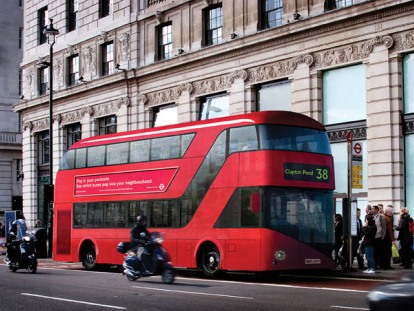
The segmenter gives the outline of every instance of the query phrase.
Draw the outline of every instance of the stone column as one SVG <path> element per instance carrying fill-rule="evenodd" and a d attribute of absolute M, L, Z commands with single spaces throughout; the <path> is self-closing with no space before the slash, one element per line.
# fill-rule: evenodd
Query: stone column
<path fill-rule="evenodd" d="M 368 197 L 372 198 L 379 203 L 388 204 L 392 204 L 398 206 L 402 204 L 403 200 L 403 176 L 404 172 L 403 157 L 403 147 L 402 130 L 400 118 L 401 109 L 399 103 L 401 96 L 400 92 L 395 92 L 395 88 L 402 82 L 399 76 L 398 63 L 397 59 L 390 58 L 389 49 L 393 44 L 393 39 L 388 36 L 373 38 L 370 48 L 372 49 L 366 66 L 367 96 L 367 134 L 368 164 Z"/>
<path fill-rule="evenodd" d="M 192 85 L 190 84 L 185 84 L 181 86 L 181 93 L 178 100 L 177 112 L 178 114 L 178 123 L 182 123 L 187 122 L 194 121 L 191 116 L 193 110 L 191 108 L 191 93 L 193 89 Z"/>
<path fill-rule="evenodd" d="M 23 141 L 22 151 L 23 159 L 23 164 L 22 173 L 24 174 L 23 185 L 23 194 L 22 192 L 23 200 L 23 212 L 26 218 L 27 217 L 29 221 L 37 218 L 38 191 L 37 168 L 37 161 L 38 157 L 37 152 L 37 140 L 36 136 L 32 131 L 33 124 L 30 122 L 23 124 L 22 142 Z"/>
<path fill-rule="evenodd" d="M 232 75 L 233 83 L 231 84 L 230 93 L 230 115 L 242 114 L 246 112 L 246 108 L 245 87 L 245 82 L 247 78 L 247 72 L 244 70 L 237 70 Z"/>

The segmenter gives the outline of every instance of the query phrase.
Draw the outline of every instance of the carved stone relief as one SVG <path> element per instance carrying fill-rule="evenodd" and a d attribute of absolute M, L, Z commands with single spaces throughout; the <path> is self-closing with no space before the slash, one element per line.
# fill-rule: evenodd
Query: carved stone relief
<path fill-rule="evenodd" d="M 82 66 L 81 70 L 81 74 L 85 76 L 93 76 L 96 72 L 95 56 L 96 54 L 94 48 L 90 46 L 85 48 L 82 51 L 82 63 L 81 61 Z"/>
<path fill-rule="evenodd" d="M 117 63 L 121 64 L 126 62 L 130 60 L 130 37 L 128 33 L 123 33 L 118 37 L 117 52 Z"/>
<path fill-rule="evenodd" d="M 247 70 L 248 76 L 248 83 L 253 83 L 261 81 L 269 80 L 274 79 L 293 74 L 295 68 L 296 68 L 297 63 L 292 59 L 288 60 L 282 61 L 272 64 L 253 68 Z"/>
<path fill-rule="evenodd" d="M 56 86 L 58 88 L 62 86 L 63 86 L 63 67 L 62 60 L 60 59 L 58 59 L 54 62 L 53 67 L 53 72 L 55 84 L 54 85 L 54 90 Z"/>
<path fill-rule="evenodd" d="M 398 34 L 392 36 L 394 43 L 392 50 L 394 52 L 410 49 L 414 48 L 414 31 L 408 31 L 410 32 L 405 32 Z"/>
<path fill-rule="evenodd" d="M 26 71 L 25 78 L 25 84 L 26 94 L 30 97 L 34 95 L 34 71 L 33 69 L 29 69 Z"/>
<path fill-rule="evenodd" d="M 150 106 L 161 105 L 159 104 L 170 102 L 177 101 L 182 91 L 180 86 L 177 86 L 172 88 L 147 94 L 146 93 L 147 100 L 147 104 Z"/>

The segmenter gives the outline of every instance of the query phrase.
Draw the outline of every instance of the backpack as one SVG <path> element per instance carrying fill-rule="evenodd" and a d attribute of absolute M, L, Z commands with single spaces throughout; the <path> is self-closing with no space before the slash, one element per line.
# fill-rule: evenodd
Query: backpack
<path fill-rule="evenodd" d="M 414 236 L 414 224 L 413 219 L 410 218 L 408 224 L 409 230 Z"/>

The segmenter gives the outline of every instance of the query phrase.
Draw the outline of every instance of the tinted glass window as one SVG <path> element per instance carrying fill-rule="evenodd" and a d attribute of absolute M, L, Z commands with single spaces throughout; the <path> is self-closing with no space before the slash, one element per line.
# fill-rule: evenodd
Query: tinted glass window
<path fill-rule="evenodd" d="M 97 147 L 92 147 L 88 148 L 87 161 L 87 166 L 90 167 L 97 166 L 101 166 L 105 164 L 105 146 L 95 146 Z"/>
<path fill-rule="evenodd" d="M 324 242 L 333 243 L 333 222 L 334 218 L 333 211 L 333 193 L 330 191 L 310 191 L 269 187 L 265 188 L 263 208 L 263 223 L 264 227 L 276 230 L 294 238 L 307 243 L 320 243 Z"/>
<path fill-rule="evenodd" d="M 260 141 L 260 149 L 272 149 L 276 150 L 299 151 L 318 153 L 325 154 L 330 154 L 331 152 L 329 140 L 326 132 L 318 130 L 279 125 L 259 125 Z"/>
<path fill-rule="evenodd" d="M 107 165 L 120 164 L 127 163 L 128 161 L 129 145 L 129 143 L 122 143 L 118 144 L 108 145 L 106 150 L 107 156 Z"/>
<path fill-rule="evenodd" d="M 231 128 L 230 131 L 230 140 L 229 153 L 240 151 L 257 150 L 258 148 L 258 141 L 256 127 L 254 126 L 245 126 L 247 127 Z"/>

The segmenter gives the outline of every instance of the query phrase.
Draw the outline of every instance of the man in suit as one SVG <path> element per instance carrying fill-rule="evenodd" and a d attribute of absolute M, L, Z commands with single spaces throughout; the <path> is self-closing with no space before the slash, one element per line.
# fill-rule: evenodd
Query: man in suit
<path fill-rule="evenodd" d="M 364 266 L 364 254 L 358 254 L 358 249 L 360 245 L 360 242 L 363 236 L 362 233 L 362 229 L 363 225 L 361 219 L 360 220 L 361 212 L 361 211 L 358 207 L 357 209 L 356 221 L 357 227 L 357 235 L 352 237 L 352 240 L 353 260 L 355 256 L 356 257 L 358 264 L 358 270 L 362 270 L 365 269 Z"/>

